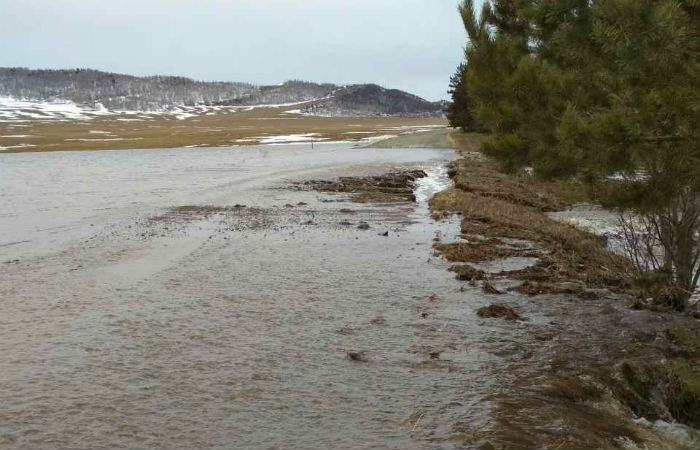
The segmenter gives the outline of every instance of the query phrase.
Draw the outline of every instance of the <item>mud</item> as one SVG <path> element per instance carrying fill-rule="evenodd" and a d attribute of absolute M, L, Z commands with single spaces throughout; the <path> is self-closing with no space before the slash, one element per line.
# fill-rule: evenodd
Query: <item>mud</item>
<path fill-rule="evenodd" d="M 348 200 L 358 203 L 380 203 L 415 202 L 414 188 L 416 180 L 427 176 L 424 170 L 418 169 L 392 172 L 376 176 L 348 177 L 341 177 L 336 180 L 311 180 L 295 185 L 298 189 L 310 189 L 321 192 L 350 194 Z"/>

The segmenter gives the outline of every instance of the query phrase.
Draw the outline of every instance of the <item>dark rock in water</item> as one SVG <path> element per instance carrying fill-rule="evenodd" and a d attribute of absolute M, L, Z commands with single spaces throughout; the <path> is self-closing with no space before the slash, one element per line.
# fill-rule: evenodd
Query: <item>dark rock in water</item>
<path fill-rule="evenodd" d="M 288 203 L 284 205 L 284 207 L 288 208 L 292 208 L 295 206 L 293 205 Z"/>
<path fill-rule="evenodd" d="M 371 323 L 374 324 L 379 325 L 383 325 L 386 323 L 386 319 L 383 317 L 379 316 L 371 320 Z"/>
<path fill-rule="evenodd" d="M 298 201 L 297 206 L 305 206 L 308 204 L 305 202 L 299 202 Z"/>
<path fill-rule="evenodd" d="M 483 285 L 483 289 L 485 293 L 489 294 L 493 294 L 500 295 L 505 293 L 494 286 L 487 280 L 488 281 L 484 281 Z"/>
<path fill-rule="evenodd" d="M 363 362 L 367 362 L 367 360 L 366 356 L 364 352 L 352 352 L 352 351 L 347 353 L 348 360 L 349 359 L 353 361 Z"/>
<path fill-rule="evenodd" d="M 342 221 L 338 222 L 338 225 L 347 226 L 353 225 L 352 224 L 352 222 L 346 221 Z"/>
<path fill-rule="evenodd" d="M 440 357 L 441 352 L 439 351 L 434 351 L 429 353 L 430 359 L 439 359 Z"/>
<path fill-rule="evenodd" d="M 511 306 L 507 304 L 502 304 L 496 303 L 490 305 L 486 307 L 479 308 L 477 312 L 477 316 L 484 318 L 503 318 L 507 320 L 515 321 L 519 320 L 523 320 L 516 310 Z"/>
<path fill-rule="evenodd" d="M 312 220 L 308 220 L 302 223 L 304 225 L 315 225 L 315 222 Z"/>
<path fill-rule="evenodd" d="M 368 223 L 364 222 L 363 222 L 359 224 L 357 228 L 363 230 L 365 230 L 370 229 L 370 225 Z"/>
<path fill-rule="evenodd" d="M 389 231 L 385 231 L 385 232 L 377 234 L 380 236 L 388 237 L 389 235 Z"/>
<path fill-rule="evenodd" d="M 347 208 L 343 208 L 339 210 L 340 213 L 349 214 L 355 213 L 355 211 L 351 209 Z"/>
<path fill-rule="evenodd" d="M 246 205 L 239 204 L 235 204 L 234 207 L 234 208 L 238 209 L 247 207 L 246 206 Z"/>

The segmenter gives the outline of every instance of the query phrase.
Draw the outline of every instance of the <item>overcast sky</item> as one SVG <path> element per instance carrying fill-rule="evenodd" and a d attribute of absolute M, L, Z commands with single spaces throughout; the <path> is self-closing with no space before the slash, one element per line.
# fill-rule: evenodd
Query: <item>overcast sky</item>
<path fill-rule="evenodd" d="M 259 84 L 275 84 L 292 78 L 341 84 L 371 82 L 408 91 L 432 100 L 445 98 L 449 78 L 462 58 L 466 38 L 457 11 L 458 0 L 0 0 L 0 66 L 20 66 L 32 68 L 88 68 L 139 75 L 179 75 L 204 80 L 244 81 Z"/>

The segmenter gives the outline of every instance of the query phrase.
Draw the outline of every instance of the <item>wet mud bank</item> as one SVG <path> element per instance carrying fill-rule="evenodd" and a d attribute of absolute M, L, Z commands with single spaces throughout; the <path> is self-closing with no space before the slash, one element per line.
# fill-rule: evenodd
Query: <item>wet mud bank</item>
<path fill-rule="evenodd" d="M 362 177 L 341 177 L 336 180 L 312 180 L 296 185 L 301 189 L 311 189 L 321 192 L 341 193 L 352 194 L 350 200 L 357 203 L 380 202 L 416 202 L 416 197 L 414 193 L 416 180 L 429 176 L 424 170 L 417 169 L 415 170 L 406 170 L 388 173 L 376 176 Z"/>
<path fill-rule="evenodd" d="M 482 290 L 485 301 L 477 313 L 501 332 L 508 328 L 513 343 L 502 354 L 508 362 L 506 369 L 497 376 L 492 423 L 477 433 L 483 448 L 523 449 L 542 448 L 572 449 L 617 448 L 695 448 L 700 441 L 698 414 L 700 406 L 692 388 L 675 367 L 689 361 L 700 364 L 697 342 L 675 338 L 673 330 L 694 330 L 697 339 L 698 322 L 685 314 L 637 309 L 631 291 L 633 280 L 628 260 L 606 248 L 602 239 L 550 218 L 547 214 L 559 210 L 576 198 L 575 190 L 521 176 L 506 176 L 491 163 L 475 152 L 452 164 L 448 172 L 455 182 L 454 189 L 443 191 L 430 200 L 433 217 L 438 220 L 458 215 L 462 224 L 459 241 L 440 240 L 433 247 L 452 264 L 450 269 L 467 290 Z"/>

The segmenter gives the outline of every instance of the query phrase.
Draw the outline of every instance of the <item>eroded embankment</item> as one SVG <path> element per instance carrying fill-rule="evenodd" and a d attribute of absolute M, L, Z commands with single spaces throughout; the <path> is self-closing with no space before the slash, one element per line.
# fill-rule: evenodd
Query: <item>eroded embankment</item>
<path fill-rule="evenodd" d="M 480 317 L 496 322 L 495 327 L 512 327 L 513 345 L 509 368 L 500 381 L 501 388 L 494 394 L 497 406 L 492 427 L 480 431 L 486 448 L 693 448 L 700 442 L 697 431 L 684 425 L 700 426 L 700 397 L 691 375 L 698 362 L 697 342 L 675 336 L 687 329 L 698 331 L 697 321 L 676 312 L 632 311 L 633 299 L 629 293 L 633 283 L 632 269 L 626 258 L 608 251 L 598 237 L 549 218 L 545 213 L 558 210 L 584 196 L 578 185 L 544 182 L 527 175 L 505 175 L 478 153 L 469 153 L 449 170 L 456 188 L 438 193 L 430 203 L 435 219 L 460 213 L 462 237 L 458 242 L 435 242 L 435 248 L 450 261 L 457 278 L 494 299 L 478 311 Z M 471 143 L 463 136 L 456 136 L 463 143 Z"/>

